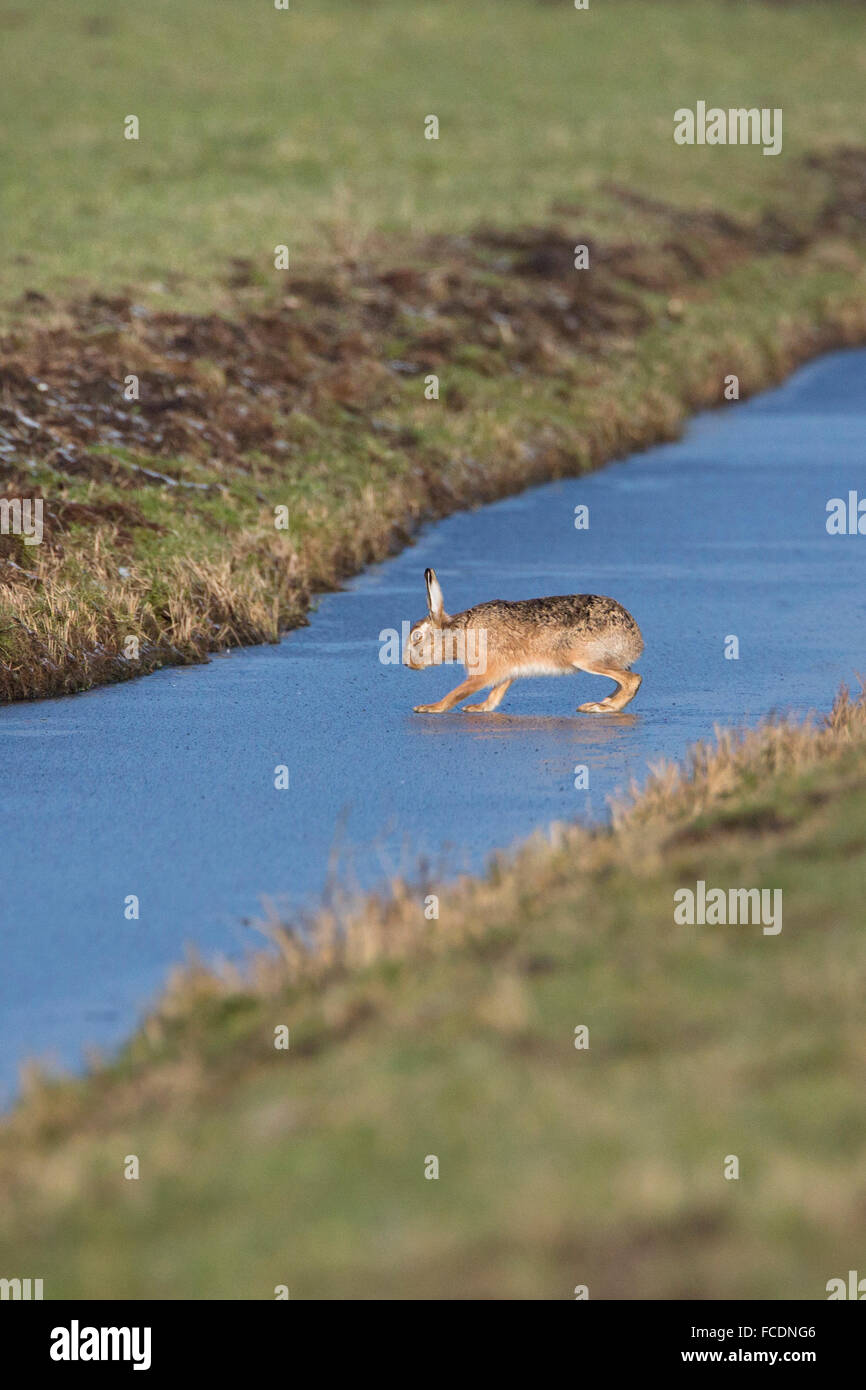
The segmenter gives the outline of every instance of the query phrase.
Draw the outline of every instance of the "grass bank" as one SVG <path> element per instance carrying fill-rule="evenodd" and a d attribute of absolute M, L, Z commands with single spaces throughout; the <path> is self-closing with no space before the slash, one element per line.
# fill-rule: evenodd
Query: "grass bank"
<path fill-rule="evenodd" d="M 866 154 L 858 148 L 863 45 L 856 7 L 610 3 L 592 14 L 541 4 L 406 7 L 384 0 L 359 9 L 335 2 L 283 14 L 252 3 L 217 12 L 203 0 L 139 8 L 94 0 L 85 18 L 51 6 L 0 11 L 13 76 L 0 95 L 10 139 L 0 378 L 0 499 L 43 499 L 44 542 L 0 534 L 0 700 L 67 693 L 244 642 L 267 641 L 304 620 L 313 595 L 405 542 L 423 520 L 563 474 L 577 474 L 623 452 L 674 435 L 694 408 L 722 402 L 725 376 L 737 374 L 743 396 L 770 384 L 820 348 L 866 341 Z M 672 141 L 672 109 L 701 90 L 718 101 L 784 107 L 784 153 L 765 159 L 757 148 L 681 148 Z M 423 140 L 424 115 L 439 113 L 440 141 Z M 290 270 L 274 270 L 273 247 L 290 245 Z M 140 140 L 123 140 L 125 115 L 140 116 Z M 589 269 L 574 269 L 575 245 L 589 247 Z M 720 38 L 736 25 L 738 64 Z"/>
<path fill-rule="evenodd" d="M 276 951 L 256 956 L 246 973 L 181 970 L 157 1010 L 117 1063 L 72 1083 L 32 1080 L 29 1096 L 0 1127 L 0 1239 L 6 1275 L 40 1272 L 47 1297 L 272 1298 L 282 1284 L 297 1298 L 567 1298 L 583 1283 L 593 1298 L 824 1298 L 826 1281 L 859 1265 L 866 1229 L 861 978 L 866 967 L 862 912 L 866 841 L 866 702 L 843 698 L 817 726 L 777 723 L 697 749 L 684 767 L 659 769 L 645 792 L 601 832 L 559 826 L 476 882 L 395 886 L 393 898 L 335 908 L 301 930 L 273 926 Z M 767 935 L 760 925 L 678 925 L 673 894 L 702 880 L 708 887 L 779 889 L 782 895 L 781 931 Z M 425 899 L 439 894 L 438 921 L 425 917 Z M 137 1181 L 123 1177 L 131 1154 L 141 1163 Z M 289 1049 L 274 1047 L 280 1028 L 289 1029 Z M 740 1176 L 724 1177 L 734 1155 Z M 439 1179 L 424 1177 L 437 1157 Z"/>

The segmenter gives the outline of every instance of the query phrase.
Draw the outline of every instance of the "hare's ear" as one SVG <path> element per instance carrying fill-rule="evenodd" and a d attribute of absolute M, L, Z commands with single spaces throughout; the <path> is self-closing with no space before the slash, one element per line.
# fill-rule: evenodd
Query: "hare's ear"
<path fill-rule="evenodd" d="M 444 603 L 442 591 L 438 580 L 433 570 L 429 568 L 424 571 L 427 590 L 428 611 L 433 624 L 441 625 L 444 615 Z"/>

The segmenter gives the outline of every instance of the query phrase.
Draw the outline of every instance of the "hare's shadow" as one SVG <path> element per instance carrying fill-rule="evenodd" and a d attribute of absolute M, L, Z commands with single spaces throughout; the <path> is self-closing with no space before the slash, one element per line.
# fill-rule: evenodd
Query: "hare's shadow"
<path fill-rule="evenodd" d="M 468 735 L 472 740 L 534 735 L 539 734 L 568 739 L 585 747 L 604 747 L 618 741 L 621 736 L 640 725 L 640 716 L 634 713 L 578 714 L 566 716 L 517 715 L 495 711 L 487 713 L 464 713 L 458 710 L 444 714 L 412 714 L 418 733 L 427 737 Z"/>

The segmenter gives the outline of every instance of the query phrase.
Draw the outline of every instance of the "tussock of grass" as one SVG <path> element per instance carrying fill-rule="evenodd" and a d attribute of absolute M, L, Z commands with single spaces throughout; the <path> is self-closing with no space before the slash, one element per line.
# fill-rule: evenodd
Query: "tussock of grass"
<path fill-rule="evenodd" d="M 768 718 L 756 729 L 735 730 L 716 728 L 714 743 L 702 742 L 691 747 L 682 762 L 666 762 L 652 767 L 646 783 L 613 807 L 613 825 L 623 828 L 663 819 L 672 828 L 681 818 L 693 823 L 707 811 L 718 812 L 730 796 L 748 791 L 760 793 L 766 786 L 772 796 L 774 782 L 781 774 L 798 773 L 843 756 L 847 747 L 859 743 L 866 732 L 866 697 L 862 688 L 858 698 L 852 699 L 846 687 L 841 690 L 828 714 L 807 722 L 797 722 L 781 717 Z"/>
<path fill-rule="evenodd" d="M 169 557 L 155 576 L 142 570 L 119 576 L 116 557 L 103 553 L 98 540 L 92 542 L 88 564 L 34 549 L 27 582 L 0 587 L 0 687 L 6 700 L 70 693 L 99 683 L 128 679 L 165 664 L 180 664 L 203 659 L 208 652 L 242 644 L 276 640 L 288 616 L 301 623 L 309 597 L 297 575 L 297 556 L 289 542 L 267 538 L 266 554 L 261 554 L 263 537 L 261 531 L 240 534 L 221 556 L 197 558 Z M 138 647 L 127 649 L 128 638 L 134 638 Z"/>

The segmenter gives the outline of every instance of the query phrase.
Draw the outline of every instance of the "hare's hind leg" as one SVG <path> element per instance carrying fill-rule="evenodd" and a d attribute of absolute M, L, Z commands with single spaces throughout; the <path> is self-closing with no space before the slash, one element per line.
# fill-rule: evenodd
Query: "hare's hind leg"
<path fill-rule="evenodd" d="M 637 673 L 609 666 L 580 664 L 577 668 L 591 674 L 595 674 L 613 679 L 617 684 L 617 688 L 610 696 L 599 702 L 587 702 L 578 707 L 578 712 L 617 712 L 623 710 L 635 696 L 642 682 L 642 677 Z"/>
<path fill-rule="evenodd" d="M 442 713 L 451 709 L 462 701 L 486 686 L 490 682 L 484 674 L 479 676 L 469 677 L 453 690 L 436 703 L 416 706 L 413 712 L 421 712 Z"/>
<path fill-rule="evenodd" d="M 462 712 L 491 712 L 498 707 L 514 680 L 510 678 L 493 687 L 487 699 L 480 703 L 465 705 Z"/>

